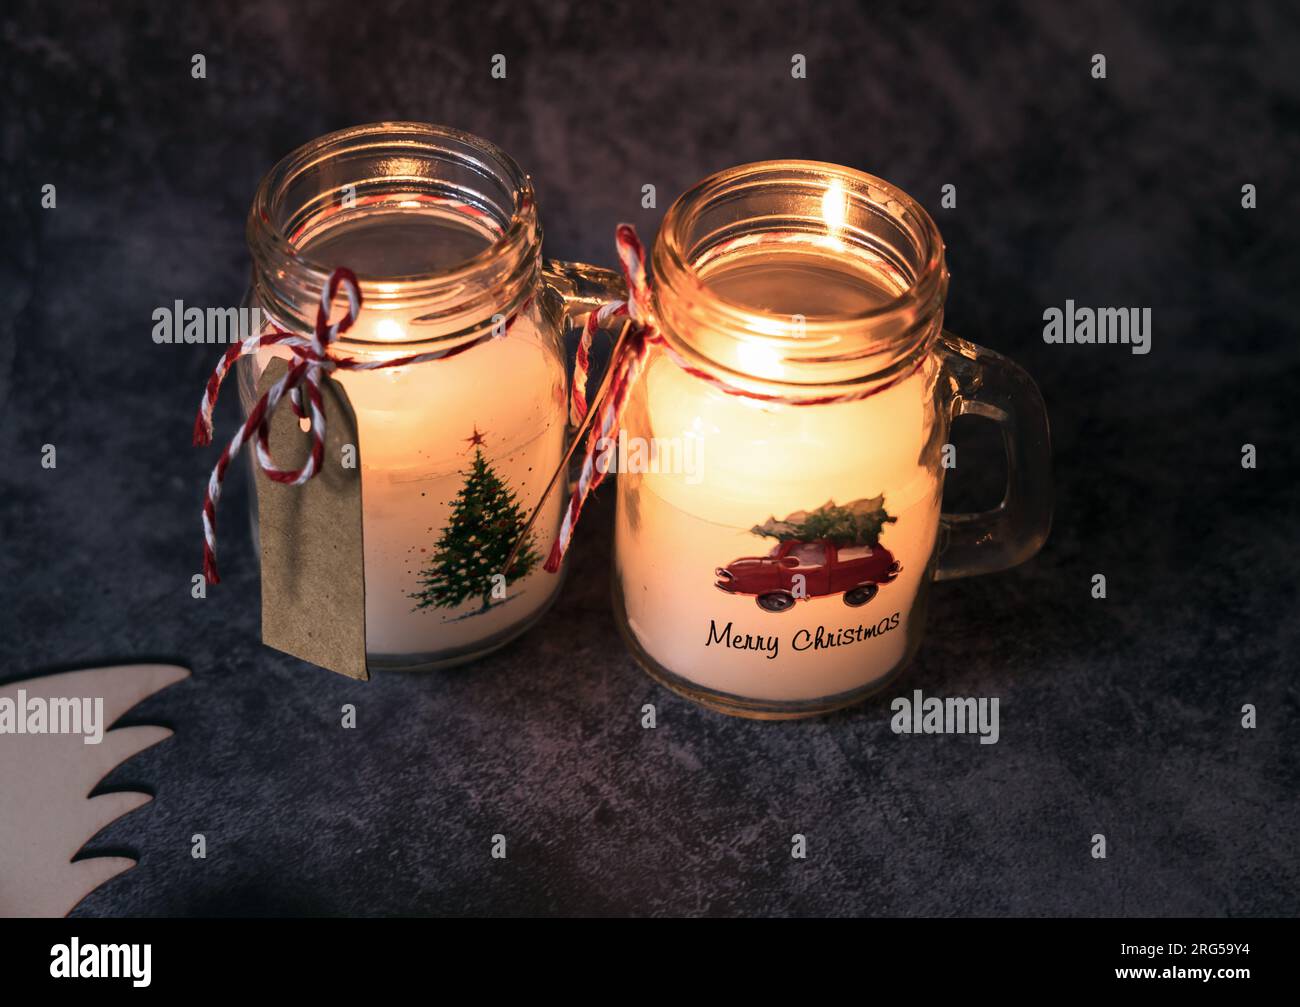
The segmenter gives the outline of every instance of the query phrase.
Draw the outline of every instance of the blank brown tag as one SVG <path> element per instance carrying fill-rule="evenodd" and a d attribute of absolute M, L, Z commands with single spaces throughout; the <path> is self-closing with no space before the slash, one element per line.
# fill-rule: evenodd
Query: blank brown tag
<path fill-rule="evenodd" d="M 342 386 L 325 376 L 320 385 L 326 413 L 326 440 L 322 470 L 300 487 L 274 482 L 256 465 L 261 556 L 262 640 L 266 645 L 354 679 L 369 680 L 366 659 L 364 566 L 360 456 L 356 419 Z M 280 469 L 301 468 L 310 453 L 311 436 L 303 431 L 290 403 L 283 400 L 271 416 L 269 440 L 272 457 Z M 288 371 L 285 361 L 275 357 L 262 374 L 256 391 L 259 397 Z M 353 446 L 350 469 L 342 466 L 344 445 Z"/>

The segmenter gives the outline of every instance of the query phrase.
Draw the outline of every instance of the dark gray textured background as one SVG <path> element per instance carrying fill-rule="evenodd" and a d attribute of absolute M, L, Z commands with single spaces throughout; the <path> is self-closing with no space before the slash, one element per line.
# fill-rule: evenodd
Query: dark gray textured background
<path fill-rule="evenodd" d="M 107 782 L 150 790 L 157 800 L 100 833 L 89 849 L 135 853 L 140 865 L 87 898 L 80 914 L 683 913 L 734 914 L 1294 914 L 1299 906 L 1295 414 L 1300 362 L 1294 315 L 1299 24 L 1284 4 L 1191 6 L 1154 17 L 1120 4 L 1023 2 L 959 7 L 744 4 L 357 4 L 10 4 L 2 18 L 4 262 L 0 328 L 0 678 L 117 661 L 176 660 L 195 672 L 128 718 L 174 726 L 176 737 L 125 764 Z M 193 410 L 215 355 L 210 348 L 154 346 L 149 313 L 160 304 L 234 304 L 246 280 L 243 220 L 258 177 L 292 147 L 334 128 L 390 117 L 449 123 L 498 141 L 534 175 L 551 255 L 613 265 L 612 226 L 628 218 L 650 239 L 670 199 L 704 174 L 738 162 L 785 155 L 844 162 L 896 181 L 935 212 L 951 257 L 950 329 L 1014 357 L 1037 377 L 1052 415 L 1058 495 L 1054 533 L 1040 557 L 1008 574 L 938 586 L 927 638 L 905 685 L 938 695 L 1001 697 L 1002 741 L 892 735 L 887 698 L 817 721 L 762 725 L 709 714 L 655 687 L 623 652 L 607 607 L 610 491 L 580 529 L 568 586 L 546 623 L 500 654 L 462 671 L 351 684 L 259 646 L 256 566 L 243 526 L 242 472 L 224 502 L 223 584 L 200 603 L 188 591 L 200 557 L 199 498 L 215 453 L 189 447 Z M 1153 308 L 1154 351 L 1043 345 L 1041 312 L 1065 301 Z M 359 730 L 337 727 L 342 703 L 358 704 Z M 490 835 L 509 836 L 509 860 L 488 858 Z M 40 185 L 57 184 L 58 210 L 39 209 Z M 958 208 L 938 210 L 939 187 L 957 184 Z M 645 182 L 658 185 L 660 210 L 639 209 Z M 1108 80 L 1089 77 L 1091 53 L 1108 56 Z M 1258 445 L 1259 469 L 1239 467 L 1242 443 Z M 644 702 L 658 704 L 658 730 L 638 726 Z M 790 79 L 791 53 L 807 54 L 808 79 Z M 1258 185 L 1259 209 L 1240 208 L 1242 183 Z M 792 833 L 808 836 L 808 860 L 790 859 Z M 58 470 L 39 467 L 43 443 L 58 445 Z M 208 859 L 190 859 L 192 833 L 208 836 Z M 1109 577 L 1109 599 L 1089 598 L 1095 572 Z M 190 79 L 193 52 L 208 56 L 208 79 Z M 1108 860 L 1088 856 L 1095 832 L 1108 836 Z M 507 80 L 488 76 L 496 52 L 509 56 Z M 1258 729 L 1240 728 L 1244 702 L 1259 707 Z M 220 431 L 234 422 L 233 394 L 219 412 Z"/>

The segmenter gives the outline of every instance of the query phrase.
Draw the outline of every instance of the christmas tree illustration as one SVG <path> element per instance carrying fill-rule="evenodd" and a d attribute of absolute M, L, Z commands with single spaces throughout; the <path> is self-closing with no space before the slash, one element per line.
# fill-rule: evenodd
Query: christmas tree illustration
<path fill-rule="evenodd" d="M 888 514 L 884 507 L 884 496 L 864 498 L 845 505 L 836 505 L 832 500 L 813 511 L 798 511 L 781 520 L 771 517 L 762 525 L 754 526 L 751 530 L 752 534 L 774 538 L 781 542 L 794 540 L 806 542 L 829 541 L 838 547 L 857 546 L 876 547 L 885 524 L 897 522 L 897 518 Z"/>
<path fill-rule="evenodd" d="M 416 608 L 454 608 L 475 597 L 482 600 L 481 613 L 491 606 L 494 575 L 503 574 L 507 585 L 527 575 L 539 561 L 531 534 L 521 546 L 509 570 L 503 569 L 512 547 L 524 529 L 526 518 L 514 495 L 488 463 L 482 452 L 483 435 L 476 430 L 470 440 L 476 452 L 453 504 L 451 516 L 436 545 L 430 563 L 420 576 L 420 590 L 410 595 L 416 602 Z"/>

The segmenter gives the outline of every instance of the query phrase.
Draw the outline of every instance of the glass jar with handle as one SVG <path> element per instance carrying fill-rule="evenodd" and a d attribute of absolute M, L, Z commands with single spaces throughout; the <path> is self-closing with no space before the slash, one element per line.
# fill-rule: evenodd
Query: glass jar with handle
<path fill-rule="evenodd" d="M 629 394 L 620 432 L 614 585 L 616 615 L 630 649 L 652 676 L 683 695 L 728 713 L 760 718 L 807 717 L 856 702 L 892 681 L 914 655 L 922 637 L 931 581 L 1004 569 L 1031 557 L 1047 538 L 1051 517 L 1050 450 L 1046 410 L 1033 380 L 1011 361 L 942 330 L 947 278 L 943 244 L 935 224 L 916 201 L 884 180 L 840 166 L 806 161 L 772 161 L 736 167 L 709 177 L 678 199 L 665 218 L 652 252 L 653 314 L 663 344 L 650 347 L 640 379 Z M 1010 477 L 1002 505 L 984 514 L 942 514 L 943 452 L 954 416 L 979 415 L 1002 425 Z"/>

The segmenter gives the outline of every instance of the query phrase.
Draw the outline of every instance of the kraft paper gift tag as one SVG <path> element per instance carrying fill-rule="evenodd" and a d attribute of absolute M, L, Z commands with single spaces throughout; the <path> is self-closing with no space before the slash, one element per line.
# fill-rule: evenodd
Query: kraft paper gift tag
<path fill-rule="evenodd" d="M 356 419 L 343 387 L 326 375 L 320 385 L 326 416 L 325 452 L 321 470 L 300 487 L 274 482 L 255 464 L 261 550 L 262 636 L 264 644 L 327 669 L 361 680 L 369 680 L 366 658 L 364 564 L 360 454 Z M 297 469 L 307 461 L 312 441 L 288 403 L 283 401 L 270 418 L 269 441 L 272 457 L 281 469 Z M 287 372 L 286 361 L 275 357 L 258 380 L 257 395 L 261 395 Z M 350 447 L 351 468 L 343 465 L 345 445 Z"/>

